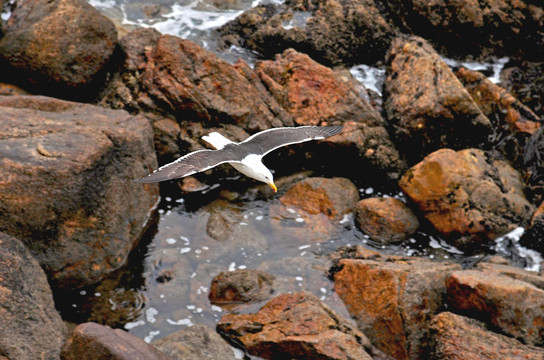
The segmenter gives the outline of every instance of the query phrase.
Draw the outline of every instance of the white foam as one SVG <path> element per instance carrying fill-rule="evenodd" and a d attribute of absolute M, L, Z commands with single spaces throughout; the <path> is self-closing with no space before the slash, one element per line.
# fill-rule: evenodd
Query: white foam
<path fill-rule="evenodd" d="M 155 316 L 158 314 L 158 310 L 152 307 L 151 307 L 147 309 L 145 313 L 146 320 L 150 323 L 154 323 L 156 320 Z"/>
<path fill-rule="evenodd" d="M 170 320 L 172 319 L 167 319 L 168 324 L 173 325 L 180 326 L 182 325 L 190 327 L 194 325 L 194 323 L 188 318 L 184 318 L 186 319 L 181 319 L 176 321 Z"/>
<path fill-rule="evenodd" d="M 379 68 L 371 66 L 365 64 L 361 64 L 355 66 L 350 69 L 350 73 L 361 83 L 363 84 L 366 89 L 371 90 L 381 95 L 382 95 L 381 85 L 385 77 L 385 68 L 381 67 Z"/>

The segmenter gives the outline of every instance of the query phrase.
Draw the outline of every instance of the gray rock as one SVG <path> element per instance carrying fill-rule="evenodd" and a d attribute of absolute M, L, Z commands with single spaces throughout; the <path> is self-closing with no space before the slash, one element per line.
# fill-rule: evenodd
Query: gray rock
<path fill-rule="evenodd" d="M 58 359 L 61 347 L 67 332 L 66 327 L 55 308 L 51 291 L 46 276 L 36 260 L 24 246 L 21 241 L 4 233 L 0 233 L 0 327 L 2 335 L 0 339 L 0 352 L 11 360 L 29 360 Z"/>
<path fill-rule="evenodd" d="M 176 332 L 154 342 L 153 345 L 158 349 L 169 356 L 173 359 L 186 360 L 215 360 L 219 359 L 228 360 L 232 360 L 236 359 L 234 352 L 231 347 L 227 344 L 215 330 L 203 325 L 196 325 Z"/>

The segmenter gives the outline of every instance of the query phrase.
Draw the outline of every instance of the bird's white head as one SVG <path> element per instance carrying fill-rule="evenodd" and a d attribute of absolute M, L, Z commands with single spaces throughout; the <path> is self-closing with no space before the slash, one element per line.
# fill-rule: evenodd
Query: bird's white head
<path fill-rule="evenodd" d="M 239 171 L 250 177 L 262 182 L 269 184 L 274 191 L 277 192 L 277 188 L 274 182 L 273 176 L 271 172 L 261 161 L 262 157 L 260 156 L 250 155 L 242 161 L 243 168 L 239 168 L 237 167 Z M 233 166 L 236 164 L 232 164 Z"/>

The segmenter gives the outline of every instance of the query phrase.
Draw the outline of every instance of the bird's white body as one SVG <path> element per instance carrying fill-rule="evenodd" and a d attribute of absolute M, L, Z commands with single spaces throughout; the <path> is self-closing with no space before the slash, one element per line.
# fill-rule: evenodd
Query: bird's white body
<path fill-rule="evenodd" d="M 240 172 L 249 177 L 269 184 L 274 189 L 276 189 L 273 180 L 273 176 L 271 172 L 262 162 L 263 155 L 251 154 L 244 158 L 241 162 L 227 162 Z M 215 131 L 201 138 L 217 150 L 221 149 L 228 144 L 234 142 Z"/>

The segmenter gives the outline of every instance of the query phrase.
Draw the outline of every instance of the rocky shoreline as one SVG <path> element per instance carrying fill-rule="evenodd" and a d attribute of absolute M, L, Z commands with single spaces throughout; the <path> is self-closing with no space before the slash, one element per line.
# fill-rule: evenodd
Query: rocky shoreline
<path fill-rule="evenodd" d="M 492 257 L 469 268 L 450 262 L 382 254 L 360 246 L 342 247 L 328 255 L 325 271 L 351 319 L 344 318 L 311 293 L 283 289 L 269 273 L 254 269 L 220 272 L 210 285 L 210 302 L 226 308 L 232 303 L 263 304 L 251 313 L 226 313 L 214 329 L 198 324 L 149 344 L 125 331 L 90 322 L 69 330 L 55 308 L 52 292 L 75 290 L 95 283 L 123 265 L 145 231 L 159 200 L 159 185 L 130 183 L 186 152 L 205 148 L 200 137 L 216 130 L 237 141 L 269 127 L 343 124 L 344 132 L 316 144 L 292 146 L 271 155 L 271 164 L 285 164 L 277 175 L 281 190 L 270 206 L 270 225 L 279 229 L 284 219 L 305 223 L 293 229 L 293 238 L 316 241 L 337 235 L 344 215 L 353 213 L 357 227 L 379 244 L 402 244 L 424 225 L 429 226 L 449 244 L 469 253 L 489 253 L 494 239 L 519 227 L 527 229 L 519 243 L 538 252 L 544 252 L 544 214 L 542 64 L 544 44 L 544 7 L 529 1 L 446 2 L 326 1 L 287 0 L 283 5 L 257 6 L 217 30 L 221 46 L 243 46 L 262 54 L 253 67 L 240 60 L 232 65 L 190 41 L 149 29 L 135 29 L 118 40 L 115 24 L 81 0 L 17 0 L 14 6 L 0 1 L 0 7 L 13 6 L 11 17 L 0 27 L 0 316 L 0 359 L 193 359 L 241 358 L 225 341 L 251 355 L 267 359 L 544 359 L 544 277 L 513 266 L 504 258 Z M 489 81 L 486 75 L 463 67 L 452 69 L 442 60 L 444 55 L 455 57 L 507 56 L 511 59 L 502 72 L 500 85 Z M 364 89 L 344 67 L 359 63 L 386 65 L 386 76 L 381 97 Z M 217 241 L 232 241 L 235 216 L 220 206 L 208 219 L 207 234 Z M 389 184 L 406 195 L 407 202 L 384 196 L 360 200 L 356 183 Z M 184 180 L 172 191 L 191 192 L 206 182 L 231 174 L 226 166 Z M 303 160 L 310 171 L 327 161 L 336 177 L 287 177 L 298 171 Z M 166 283 L 175 275 L 162 274 Z"/>

